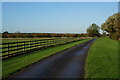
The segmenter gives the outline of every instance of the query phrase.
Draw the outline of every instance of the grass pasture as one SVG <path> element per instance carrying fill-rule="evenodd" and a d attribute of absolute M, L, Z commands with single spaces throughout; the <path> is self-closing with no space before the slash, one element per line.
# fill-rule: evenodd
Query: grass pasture
<path fill-rule="evenodd" d="M 28 41 L 38 40 L 45 39 L 55 39 L 51 37 L 52 38 L 2 38 L 2 43 L 17 42 L 26 41 Z"/>
<path fill-rule="evenodd" d="M 66 44 L 66 43 L 79 40 L 83 39 L 81 38 L 43 38 L 45 39 L 42 38 L 40 39 L 14 39 L 16 40 L 12 39 L 7 39 L 4 41 L 3 39 L 2 50 L 2 54 L 3 52 L 2 57 L 4 59 L 5 59 L 15 55 L 26 53 L 33 51 L 35 51 L 39 49 L 51 47 L 49 46 L 57 46 L 62 44 Z M 15 42 L 12 42 L 13 41 Z"/>
<path fill-rule="evenodd" d="M 118 41 L 110 39 L 106 37 L 104 38 L 100 38 L 96 40 L 90 49 L 88 55 L 86 62 L 86 66 L 85 71 L 86 69 L 86 73 L 85 77 L 88 78 L 118 78 Z"/>
<path fill-rule="evenodd" d="M 3 78 L 5 78 L 9 76 L 11 74 L 26 67 L 27 66 L 28 66 L 40 60 L 56 53 L 57 52 L 61 51 L 76 45 L 89 40 L 91 39 L 84 39 L 86 40 L 82 40 L 80 41 L 74 42 L 67 44 L 54 47 L 49 48 L 42 50 L 34 52 L 30 54 L 21 55 L 16 57 L 14 57 L 10 59 L 4 60 L 3 62 L 3 66 L 2 64 L 3 70 L 2 68 L 3 72 Z"/>
<path fill-rule="evenodd" d="M 36 45 L 34 43 L 35 40 L 43 40 L 43 41 L 40 42 L 46 42 L 43 39 L 52 39 L 52 38 L 5 38 L 5 39 L 2 39 L 2 44 L 4 44 L 4 45 L 2 45 L 2 50 L 1 50 L 3 54 L 2 54 L 2 56 L 5 56 L 3 58 L 9 57 L 6 55 L 11 54 L 11 55 L 8 56 L 11 56 L 13 54 L 18 52 L 23 52 L 25 50 L 26 51 L 26 50 L 34 49 L 35 47 L 34 46 Z M 43 44 L 43 43 L 41 43 L 41 46 L 47 43 L 45 43 Z M 30 48 L 30 46 L 33 46 L 32 48 Z M 31 43 L 29 41 L 31 41 Z M 30 43 L 31 45 L 29 45 Z M 10 47 L 8 48 L 8 47 Z M 13 50 L 11 51 L 11 50 Z M 25 42 L 25 43 L 24 43 Z M 12 43 L 12 44 L 11 43 Z M 24 44 L 25 44 L 25 45 Z"/>

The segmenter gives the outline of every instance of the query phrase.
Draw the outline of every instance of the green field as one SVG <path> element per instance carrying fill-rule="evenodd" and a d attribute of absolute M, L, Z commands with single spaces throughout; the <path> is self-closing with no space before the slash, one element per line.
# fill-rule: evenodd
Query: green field
<path fill-rule="evenodd" d="M 13 54 L 17 52 L 18 52 L 22 51 L 21 52 L 25 50 L 29 50 L 30 49 L 29 46 L 31 45 L 26 45 L 25 47 L 29 47 L 28 48 L 22 49 L 19 48 L 24 48 L 24 47 L 24 43 L 17 43 L 19 44 L 15 43 L 15 42 L 24 42 L 26 43 L 25 44 L 29 44 L 29 42 L 25 42 L 26 41 L 32 41 L 44 39 L 52 39 L 54 38 L 12 38 L 14 39 L 10 38 L 5 38 L 7 39 L 2 39 L 2 43 L 11 43 L 14 42 L 14 43 L 15 44 L 9 44 L 9 48 L 10 46 L 11 48 L 10 47 L 9 50 L 20 49 L 20 50 L 10 51 L 9 54 Z M 8 48 L 7 49 L 8 45 L 8 44 L 5 45 L 2 45 L 2 51 L 8 51 Z M 8 52 L 6 52 L 1 55 L 8 55 Z M 41 44 L 43 43 L 39 44 L 42 45 L 38 47 L 43 47 L 41 46 L 47 43 Z M 36 45 L 32 44 L 31 46 L 35 46 Z M 30 48 L 32 49 L 36 48 L 34 47 Z M 17 47 L 11 47 L 12 46 L 16 46 Z M 3 47 L 7 47 L 5 48 L 3 50 Z M 17 46 L 17 44 L 19 46 L 18 48 Z M 44 40 L 42 41 L 41 42 L 43 42 L 44 41 L 45 42 Z M 8 56 L 3 57 L 5 58 Z M 35 42 L 30 42 L 33 43 L 34 43 Z M 21 45 L 21 46 L 20 47 L 20 45 Z"/>
<path fill-rule="evenodd" d="M 86 62 L 86 68 L 85 66 L 86 73 L 85 77 L 88 78 L 118 78 L 118 41 L 110 39 L 106 37 L 104 38 L 100 38 L 96 40 L 90 49 L 88 55 Z"/>
<path fill-rule="evenodd" d="M 2 40 L 2 44 L 3 43 L 15 42 L 28 41 L 38 40 L 45 39 L 55 39 L 53 38 L 3 38 Z"/>
<path fill-rule="evenodd" d="M 3 72 L 2 75 L 3 73 L 3 78 L 7 77 L 11 74 L 26 67 L 27 66 L 28 66 L 40 60 L 56 53 L 57 52 L 61 51 L 76 45 L 89 40 L 91 39 L 85 39 L 87 40 L 83 40 L 75 42 L 74 42 L 67 44 L 55 47 L 53 47 L 39 51 L 34 52 L 30 54 L 27 54 L 19 56 L 9 59 L 8 59 L 4 61 L 3 62 L 3 66 L 2 64 L 3 70 L 2 68 Z"/>
<path fill-rule="evenodd" d="M 36 38 L 28 39 L 30 38 L 26 39 L 27 38 L 23 39 L 24 38 L 20 39 L 21 38 L 15 39 L 8 39 L 4 40 L 3 38 L 2 51 L 3 55 L 2 53 L 2 59 L 9 58 L 11 56 L 17 55 L 15 54 L 18 53 L 16 54 L 24 53 L 28 53 L 25 51 L 29 51 L 33 49 L 37 49 L 40 48 L 38 49 L 47 48 L 49 46 L 57 46 L 61 44 L 63 44 L 74 41 L 78 40 L 82 40 L 82 38 L 78 38 L 80 37 L 76 38 Z M 15 42 L 12 42 L 13 41 Z"/>

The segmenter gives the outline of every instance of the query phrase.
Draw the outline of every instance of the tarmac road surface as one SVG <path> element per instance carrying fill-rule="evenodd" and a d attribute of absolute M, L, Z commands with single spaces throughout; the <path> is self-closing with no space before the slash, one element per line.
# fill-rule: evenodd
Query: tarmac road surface
<path fill-rule="evenodd" d="M 23 70 L 16 73 L 9 77 L 10 78 L 83 78 L 85 73 L 84 69 L 87 53 L 90 47 L 95 40 L 96 39 L 92 39 L 92 40 L 82 43 L 66 50 L 59 52 L 54 55 L 51 56 L 36 63 L 31 66 L 30 66 L 27 68 L 23 69 Z"/>

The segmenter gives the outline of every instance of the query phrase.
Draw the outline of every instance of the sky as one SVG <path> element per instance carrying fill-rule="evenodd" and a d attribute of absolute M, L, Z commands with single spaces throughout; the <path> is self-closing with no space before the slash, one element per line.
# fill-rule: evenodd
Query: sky
<path fill-rule="evenodd" d="M 19 31 L 22 33 L 86 33 L 86 29 L 93 23 L 95 23 L 99 26 L 101 26 L 101 24 L 105 22 L 108 17 L 118 12 L 118 3 L 116 2 L 3 2 L 2 5 L 2 32 L 7 31 L 13 33 L 17 31 Z"/>

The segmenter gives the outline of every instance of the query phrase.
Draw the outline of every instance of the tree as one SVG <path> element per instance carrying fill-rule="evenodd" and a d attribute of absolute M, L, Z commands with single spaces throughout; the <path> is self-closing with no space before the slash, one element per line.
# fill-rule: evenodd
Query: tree
<path fill-rule="evenodd" d="M 100 37 L 99 29 L 99 25 L 98 27 L 94 22 L 88 29 L 87 27 L 87 32 L 88 36 L 93 37 Z"/>
<path fill-rule="evenodd" d="M 108 32 L 110 38 L 117 39 L 119 39 L 120 37 L 120 22 L 119 24 L 120 20 L 120 13 L 117 13 L 109 17 L 106 21 L 106 22 L 101 25 L 101 29 L 107 32 Z"/>
<path fill-rule="evenodd" d="M 6 31 L 2 33 L 7 34 L 10 32 Z"/>

